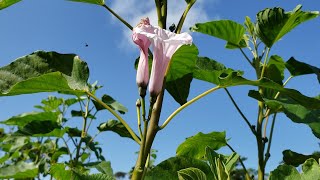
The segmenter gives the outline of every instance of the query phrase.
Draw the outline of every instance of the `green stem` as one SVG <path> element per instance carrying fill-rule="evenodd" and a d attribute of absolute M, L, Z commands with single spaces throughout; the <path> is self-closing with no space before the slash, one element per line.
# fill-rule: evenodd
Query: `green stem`
<path fill-rule="evenodd" d="M 245 174 L 246 180 L 250 180 L 250 178 L 251 180 L 250 175 L 247 170 L 242 160 L 241 161 L 241 157 L 239 157 L 239 161 L 241 165 L 245 172 Z M 226 145 L 227 145 L 232 152 L 236 153 L 236 152 L 232 147 L 232 146 L 227 143 Z"/>
<path fill-rule="evenodd" d="M 157 10 L 158 22 L 158 26 L 164 29 L 166 29 L 166 25 L 167 11 L 167 0 L 155 0 L 156 10 Z"/>
<path fill-rule="evenodd" d="M 143 135 L 142 136 L 141 123 L 141 112 L 140 112 L 141 104 L 140 103 L 141 103 L 139 99 L 138 98 L 139 103 L 140 105 L 136 105 L 137 117 L 138 129 L 140 137 L 141 139 Z"/>
<path fill-rule="evenodd" d="M 139 144 L 141 144 L 141 142 L 139 138 L 130 127 L 123 118 L 119 115 L 110 107 L 94 95 L 92 93 L 88 92 L 85 92 L 91 97 L 106 109 L 118 119 L 124 126 L 128 131 L 134 140 Z"/>
<path fill-rule="evenodd" d="M 106 9 L 118 19 L 124 24 L 131 30 L 134 28 L 126 21 L 116 13 L 110 8 L 105 4 L 103 4 L 102 7 L 104 7 Z"/>
<path fill-rule="evenodd" d="M 239 48 L 241 52 L 244 56 L 248 63 L 253 67 L 254 67 L 253 63 L 251 61 L 242 49 L 243 48 Z"/>
<path fill-rule="evenodd" d="M 257 124 L 257 130 L 256 138 L 258 150 L 258 180 L 264 180 L 265 167 L 264 166 L 264 145 L 265 145 L 264 141 L 262 137 L 262 126 L 264 117 L 263 113 L 263 109 L 264 105 L 262 102 L 259 102 L 259 110 Z"/>
<path fill-rule="evenodd" d="M 270 48 L 267 48 L 266 54 L 265 57 L 264 62 L 261 73 L 260 78 L 260 79 L 264 77 L 264 75 L 266 68 L 268 60 L 269 52 L 270 52 Z"/>
<path fill-rule="evenodd" d="M 173 118 L 174 117 L 181 111 L 185 108 L 187 107 L 198 100 L 211 93 L 221 88 L 220 86 L 217 86 L 213 88 L 208 90 L 192 99 L 181 106 L 174 111 L 165 121 L 160 127 L 160 130 L 166 127 L 167 125 Z"/>
<path fill-rule="evenodd" d="M 178 34 L 181 32 L 182 28 L 183 25 L 189 11 L 192 7 L 193 5 L 196 1 L 192 1 L 192 3 L 189 3 L 186 8 L 181 17 L 179 21 L 176 29 L 175 32 Z"/>
<path fill-rule="evenodd" d="M 255 136 L 256 132 L 254 128 L 253 129 L 251 123 L 249 121 L 243 113 L 239 107 L 230 93 L 227 88 L 224 88 L 226 92 L 228 95 L 228 96 L 237 110 L 244 120 L 249 127 L 253 134 L 254 134 Z"/>
<path fill-rule="evenodd" d="M 265 155 L 265 159 L 264 166 L 266 166 L 267 162 L 268 161 L 270 157 L 270 153 L 271 145 L 273 134 L 274 127 L 277 113 L 276 112 L 273 116 L 272 125 L 271 123 L 271 128 L 269 136 L 267 150 Z"/>

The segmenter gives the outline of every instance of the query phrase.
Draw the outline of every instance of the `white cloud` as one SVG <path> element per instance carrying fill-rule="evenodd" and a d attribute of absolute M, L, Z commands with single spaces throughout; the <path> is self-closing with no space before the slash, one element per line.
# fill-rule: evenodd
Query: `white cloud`
<path fill-rule="evenodd" d="M 110 7 L 130 24 L 134 26 L 139 23 L 141 18 L 149 17 L 151 24 L 157 25 L 157 13 L 155 8 L 155 4 L 153 0 L 146 0 L 142 2 L 142 0 L 115 0 L 111 3 Z M 204 22 L 209 20 L 209 16 L 205 10 L 205 7 L 210 4 L 211 5 L 217 0 L 211 0 L 209 3 L 208 0 L 198 0 L 191 9 L 188 14 L 185 20 L 182 31 L 188 31 L 189 27 L 193 25 L 198 22 Z M 167 21 L 168 28 L 173 23 L 177 25 L 179 21 L 182 14 L 186 7 L 186 3 L 184 3 L 184 0 L 168 0 Z M 123 39 L 122 39 L 120 44 L 121 48 L 132 48 L 133 44 L 131 41 L 131 32 L 127 29 L 123 29 L 124 35 Z M 115 17 L 113 20 L 118 21 Z M 128 40 L 130 41 L 128 44 Z"/>

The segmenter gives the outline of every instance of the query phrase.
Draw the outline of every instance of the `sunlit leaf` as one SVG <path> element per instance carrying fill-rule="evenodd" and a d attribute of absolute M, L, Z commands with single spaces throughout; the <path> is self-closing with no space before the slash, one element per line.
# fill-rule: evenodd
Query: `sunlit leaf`
<path fill-rule="evenodd" d="M 317 77 L 320 84 L 320 69 L 316 67 L 303 62 L 297 60 L 293 57 L 291 57 L 286 63 L 285 65 L 286 67 L 289 71 L 292 76 L 297 76 L 311 74 L 315 74 Z"/>
<path fill-rule="evenodd" d="M 218 21 L 214 21 L 203 23 L 198 23 L 194 25 L 191 29 L 193 31 L 198 32 L 219 38 L 224 40 L 228 42 L 229 44 L 238 45 L 240 46 L 240 42 L 243 38 L 244 32 L 245 34 L 245 29 L 242 25 L 230 20 L 216 20 Z"/>
<path fill-rule="evenodd" d="M 278 7 L 272 8 L 274 9 L 267 8 L 261 11 L 257 14 L 257 22 L 255 27 L 256 33 L 261 40 L 269 47 L 270 47 L 282 37 L 293 29 L 298 25 L 306 21 L 314 18 L 319 15 L 319 11 L 313 11 L 307 12 L 301 11 L 302 6 L 298 5 L 293 11 L 285 12 L 283 8 Z"/>
<path fill-rule="evenodd" d="M 178 171 L 178 174 L 179 180 L 207 180 L 206 175 L 204 172 L 197 168 L 190 167 L 190 168 L 183 169 Z"/>
<path fill-rule="evenodd" d="M 196 168 L 202 171 L 206 174 L 208 180 L 209 179 L 213 179 L 213 176 L 210 170 L 210 168 L 206 162 L 188 157 L 176 156 L 178 157 L 172 157 L 160 163 L 154 168 L 147 172 L 145 179 L 147 180 L 162 179 L 178 179 L 178 171 L 186 168 L 190 168 L 191 167 Z"/>
<path fill-rule="evenodd" d="M 0 3 L 0 10 L 8 7 L 12 5 L 21 1 L 22 0 L 1 0 Z"/>
<path fill-rule="evenodd" d="M 271 171 L 269 179 L 270 180 L 312 180 L 320 179 L 320 169 L 319 165 L 315 159 L 309 159 L 305 161 L 305 162 L 302 166 L 302 172 L 300 175 L 299 173 L 294 166 L 288 165 L 282 165 L 278 166 L 275 170 Z"/>
<path fill-rule="evenodd" d="M 283 162 L 284 160 L 285 164 L 290 165 L 297 167 L 302 164 L 308 159 L 312 158 L 316 160 L 320 159 L 320 154 L 318 154 L 306 155 L 294 152 L 294 151 L 289 150 L 285 150 L 282 152 L 283 156 Z"/>
<path fill-rule="evenodd" d="M 110 120 L 104 123 L 102 123 L 97 127 L 99 131 L 111 131 L 116 133 L 122 137 L 127 137 L 132 139 L 132 137 L 129 132 L 120 121 L 116 120 Z"/>
<path fill-rule="evenodd" d="M 108 161 L 101 161 L 100 163 L 94 166 L 98 171 L 104 174 L 111 176 L 113 176 L 113 171 L 111 165 L 112 164 Z"/>
<path fill-rule="evenodd" d="M 172 57 L 170 65 L 170 69 L 166 77 L 166 89 L 175 100 L 181 105 L 187 102 L 187 99 L 189 94 L 190 84 L 192 80 L 192 76 L 197 58 L 198 53 L 199 53 L 197 48 L 194 44 L 192 45 L 184 45 L 179 48 L 174 54 Z"/>
<path fill-rule="evenodd" d="M 104 0 L 67 0 L 70 1 L 79 2 L 93 4 L 100 5 L 104 5 L 105 4 Z"/>
<path fill-rule="evenodd" d="M 44 92 L 52 92 L 56 91 L 71 94 L 82 94 L 86 91 L 88 91 L 87 81 L 89 76 L 89 70 L 86 63 L 78 58 L 75 54 L 61 54 L 54 52 L 37 51 L 29 55 L 19 58 L 8 65 L 0 68 L 0 96 L 8 96 Z"/>
<path fill-rule="evenodd" d="M 15 116 L 3 121 L 1 121 L 2 124 L 11 125 L 16 125 L 22 127 L 33 121 L 48 121 L 57 122 L 58 120 L 59 112 L 33 112 L 29 113 L 25 113 Z"/>
<path fill-rule="evenodd" d="M 17 163 L 9 165 L 5 167 L 1 167 L 0 170 L 0 178 L 3 179 L 7 179 L 11 178 L 18 179 L 32 178 L 37 176 L 38 174 L 38 165 L 35 164 L 31 162 L 31 163 L 21 161 Z"/>
<path fill-rule="evenodd" d="M 179 145 L 175 153 L 179 156 L 185 156 L 194 158 L 199 159 L 203 159 L 205 156 L 205 149 L 207 146 L 215 150 L 216 150 L 224 146 L 226 146 L 227 141 L 225 132 L 213 132 L 206 134 L 204 134 L 200 132 L 194 136 L 187 138 L 183 143 Z"/>

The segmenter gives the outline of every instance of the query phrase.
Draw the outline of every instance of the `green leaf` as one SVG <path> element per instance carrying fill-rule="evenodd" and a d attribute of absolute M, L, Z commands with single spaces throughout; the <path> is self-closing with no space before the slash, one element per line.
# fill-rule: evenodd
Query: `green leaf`
<path fill-rule="evenodd" d="M 270 80 L 266 78 L 263 78 L 259 80 L 249 80 L 242 77 L 242 73 L 238 71 L 234 71 L 230 69 L 227 71 L 223 72 L 211 71 L 207 71 L 201 72 L 201 76 L 195 76 L 195 78 L 217 84 L 222 88 L 233 86 L 246 85 L 250 85 L 255 86 L 272 89 L 290 97 L 298 103 L 309 109 L 319 109 L 320 107 L 320 100 L 318 99 L 305 96 L 298 91 L 297 90 L 285 88 L 281 85 Z M 217 78 L 208 78 L 203 75 L 207 74 L 208 77 L 210 74 L 214 74 L 217 73 L 221 73 L 219 78 L 218 79 L 219 82 L 216 82 Z"/>
<path fill-rule="evenodd" d="M 198 0 L 185 0 L 187 4 L 193 4 Z"/>
<path fill-rule="evenodd" d="M 277 55 L 272 55 L 269 60 L 265 71 L 265 77 L 277 83 L 282 85 L 282 82 L 284 78 L 284 71 L 286 67 L 285 68 L 285 63 L 281 57 Z"/>
<path fill-rule="evenodd" d="M 194 44 L 192 45 L 184 45 L 179 48 L 173 55 L 171 59 L 170 68 L 170 69 L 166 77 L 166 89 L 175 100 L 181 105 L 182 105 L 187 102 L 187 99 L 189 94 L 190 84 L 192 80 L 192 76 L 197 58 L 198 53 L 199 53 L 197 48 Z"/>
<path fill-rule="evenodd" d="M 40 102 L 44 105 L 40 106 L 42 105 L 34 106 L 37 108 L 47 112 L 53 111 L 57 111 L 60 109 L 58 109 L 60 105 L 62 105 L 64 101 L 63 98 L 58 98 L 54 96 L 50 96 L 46 99 L 44 99 Z"/>
<path fill-rule="evenodd" d="M 224 65 L 214 60 L 207 57 L 198 57 L 195 67 L 193 75 L 194 78 L 205 81 L 210 82 L 214 84 L 219 84 L 219 79 L 221 74 L 225 72 L 232 71 L 231 69 L 227 69 Z"/>
<path fill-rule="evenodd" d="M 16 125 L 20 127 L 26 126 L 27 124 L 32 122 L 35 121 L 48 121 L 57 122 L 58 120 L 59 112 L 33 112 L 29 113 L 24 113 L 17 116 L 14 116 L 6 120 L 0 122 L 3 124 L 10 125 Z"/>
<path fill-rule="evenodd" d="M 44 92 L 52 92 L 56 91 L 64 93 L 81 95 L 86 91 L 88 91 L 87 81 L 89 76 L 89 70 L 86 63 L 78 58 L 75 54 L 61 54 L 54 52 L 37 51 L 29 55 L 19 58 L 8 65 L 0 68 L 0 96 L 8 96 Z"/>
<path fill-rule="evenodd" d="M 105 4 L 104 0 L 69 0 L 67 1 L 79 2 L 93 4 L 100 5 L 104 5 Z"/>
<path fill-rule="evenodd" d="M 22 0 L 1 0 L 0 3 L 0 10 L 1 10 L 10 6 L 21 1 Z"/>
<path fill-rule="evenodd" d="M 208 180 L 209 179 L 213 179 L 213 176 L 211 172 L 209 167 L 206 162 L 188 157 L 175 156 L 177 157 L 172 157 L 160 163 L 154 168 L 147 172 L 145 179 L 147 180 L 162 179 L 178 179 L 178 171 L 186 168 L 190 168 L 191 167 L 196 168 L 202 171 L 206 174 Z"/>
<path fill-rule="evenodd" d="M 301 177 L 299 173 L 293 166 L 287 165 L 283 164 L 285 165 L 279 165 L 275 170 L 271 171 L 270 175 L 269 180 L 301 180 Z"/>
<path fill-rule="evenodd" d="M 257 36 L 255 34 L 255 29 L 254 22 L 253 24 L 250 18 L 251 17 L 246 16 L 245 19 L 244 25 L 245 25 L 247 32 L 251 35 L 249 36 L 253 37 Z"/>
<path fill-rule="evenodd" d="M 83 117 L 85 114 L 83 111 L 71 110 L 71 116 L 74 117 Z M 91 119 L 95 119 L 97 118 L 93 115 L 89 113 L 88 115 L 87 113 L 87 117 Z"/>
<path fill-rule="evenodd" d="M 311 65 L 305 63 L 297 60 L 293 57 L 291 57 L 286 63 L 285 65 L 286 67 L 289 71 L 292 76 L 297 76 L 311 74 L 315 74 L 317 77 L 320 84 L 320 69 Z"/>
<path fill-rule="evenodd" d="M 303 104 L 299 103 L 293 99 L 289 97 L 284 96 L 280 96 L 277 100 L 271 100 L 264 98 L 266 105 L 270 108 L 275 111 L 279 111 L 284 112 L 285 115 L 294 122 L 297 123 L 303 123 L 308 125 L 312 129 L 313 133 L 316 137 L 320 138 L 320 108 L 316 109 L 310 109 L 307 107 L 303 106 Z"/>
<path fill-rule="evenodd" d="M 60 128 L 60 126 L 57 122 L 49 121 L 33 121 L 20 128 L 19 129 L 17 133 L 19 134 L 28 135 L 26 136 L 31 135 L 29 136 L 33 135 L 42 134 L 39 136 L 41 136 L 45 134 L 49 133 L 53 131 L 57 128 Z M 59 134 L 60 136 L 60 133 Z"/>
<path fill-rule="evenodd" d="M 21 161 L 17 163 L 9 165 L 10 166 L 2 167 L 0 169 L 0 178 L 3 179 L 7 179 L 11 178 L 18 179 L 33 178 L 37 176 L 38 174 L 38 165 L 35 164 L 31 162 L 31 163 Z"/>
<path fill-rule="evenodd" d="M 67 148 L 66 147 L 62 147 L 60 148 L 54 152 L 51 158 L 51 162 L 54 163 L 58 162 L 58 160 L 60 157 L 61 156 L 69 153 Z"/>
<path fill-rule="evenodd" d="M 193 167 L 184 169 L 178 171 L 178 174 L 179 180 L 207 180 L 206 175 L 204 172 L 197 168 L 194 168 Z"/>
<path fill-rule="evenodd" d="M 111 176 L 113 176 L 113 172 L 110 161 L 101 161 L 100 163 L 94 166 L 98 171 L 104 174 Z"/>
<path fill-rule="evenodd" d="M 238 161 L 240 156 L 236 153 L 234 151 L 226 160 L 225 165 L 226 171 L 230 173 L 233 169 Z"/>
<path fill-rule="evenodd" d="M 243 38 L 245 32 L 245 28 L 242 25 L 230 20 L 217 20 L 219 21 L 214 21 L 203 23 L 198 23 L 194 25 L 191 29 L 193 31 L 198 32 L 219 38 L 225 40 L 230 44 L 236 45 L 240 46 L 240 42 Z"/>
<path fill-rule="evenodd" d="M 104 103 L 111 107 L 112 109 L 117 111 L 121 113 L 122 114 L 124 114 L 129 111 L 128 110 L 125 106 L 118 102 L 110 96 L 105 94 L 101 99 Z M 104 110 L 106 109 L 102 106 L 102 105 L 97 102 L 93 100 L 92 101 L 95 106 L 97 111 Z"/>
<path fill-rule="evenodd" d="M 282 152 L 283 156 L 283 162 L 284 160 L 285 164 L 290 165 L 297 167 L 302 164 L 308 159 L 312 158 L 316 160 L 318 160 L 320 158 L 320 154 L 305 155 L 303 154 L 297 153 L 293 151 L 289 150 L 285 150 Z"/>
<path fill-rule="evenodd" d="M 191 157 L 197 159 L 203 159 L 205 155 L 205 149 L 207 146 L 215 150 L 216 150 L 224 146 L 226 146 L 227 141 L 225 132 L 213 132 L 206 134 L 204 134 L 200 132 L 194 136 L 187 138 L 183 143 L 179 145 L 175 153 L 179 156 L 184 156 Z"/>
<path fill-rule="evenodd" d="M 97 127 L 99 131 L 111 131 L 116 133 L 122 137 L 125 137 L 133 139 L 132 138 L 132 137 L 129 132 L 120 121 L 116 120 L 110 120 L 104 123 L 102 123 Z"/>
<path fill-rule="evenodd" d="M 296 27 L 298 25 L 306 21 L 314 18 L 319 15 L 319 11 L 313 11 L 307 12 L 301 11 L 302 6 L 298 5 L 293 11 L 288 12 L 284 12 L 284 9 L 278 7 L 272 8 L 274 9 L 267 8 L 261 11 L 257 14 L 257 22 L 255 28 L 256 33 L 261 40 L 266 44 L 266 46 L 270 48 L 275 43 L 279 40 L 286 34 Z"/>
<path fill-rule="evenodd" d="M 319 165 L 315 159 L 308 159 L 308 161 L 307 159 L 303 165 L 302 164 L 302 169 L 303 173 L 301 175 L 302 179 L 307 180 L 312 179 L 316 180 L 314 179 L 320 179 L 320 169 Z"/>
<path fill-rule="evenodd" d="M 293 166 L 289 165 L 282 165 L 278 166 L 275 170 L 273 170 L 270 174 L 269 180 L 313 180 L 320 179 L 320 169 L 319 165 L 315 159 L 307 159 L 302 166 L 302 172 L 300 175 L 299 173 Z"/>

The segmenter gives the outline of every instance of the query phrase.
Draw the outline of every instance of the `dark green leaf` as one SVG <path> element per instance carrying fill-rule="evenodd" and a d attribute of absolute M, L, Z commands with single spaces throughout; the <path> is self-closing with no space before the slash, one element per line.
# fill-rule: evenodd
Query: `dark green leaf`
<path fill-rule="evenodd" d="M 187 4 L 193 4 L 198 0 L 185 0 Z"/>
<path fill-rule="evenodd" d="M 19 127 L 19 129 L 17 132 L 17 134 L 21 135 L 32 136 L 54 136 L 61 137 L 64 135 L 65 131 L 60 131 L 60 127 L 61 127 L 57 122 L 49 121 L 33 121 L 29 123 L 22 127 Z"/>
<path fill-rule="evenodd" d="M 79 2 L 93 4 L 100 5 L 104 5 L 105 4 L 104 0 L 68 0 L 70 1 Z"/>
<path fill-rule="evenodd" d="M 84 117 L 85 113 L 83 111 L 71 110 L 71 113 L 72 117 Z M 96 117 L 89 113 L 88 115 L 87 113 L 87 117 L 91 119 L 96 119 Z"/>
<path fill-rule="evenodd" d="M 285 65 L 286 67 L 289 71 L 292 76 L 297 76 L 309 74 L 315 74 L 317 77 L 320 84 L 320 69 L 311 65 L 305 63 L 297 60 L 295 58 L 291 57 L 286 63 Z"/>
<path fill-rule="evenodd" d="M 104 123 L 102 123 L 97 127 L 99 131 L 111 131 L 116 133 L 122 137 L 127 137 L 132 139 L 132 137 L 129 132 L 120 121 L 116 120 L 110 120 Z"/>
<path fill-rule="evenodd" d="M 318 11 L 307 12 L 301 11 L 302 6 L 298 5 L 293 11 L 288 12 L 284 12 L 284 9 L 280 8 L 281 7 L 276 7 L 272 9 L 268 8 L 259 12 L 257 15 L 257 22 L 255 28 L 256 33 L 261 40 L 266 44 L 266 46 L 270 47 L 282 37 L 293 29 L 298 25 L 306 21 L 314 18 L 320 15 Z"/>
<path fill-rule="evenodd" d="M 101 99 L 103 102 L 109 106 L 114 110 L 116 110 L 122 114 L 126 114 L 124 113 L 128 112 L 128 109 L 120 103 L 118 102 L 110 96 L 105 94 Z M 103 110 L 105 109 L 102 105 L 97 102 L 93 100 L 91 101 L 93 102 L 95 106 L 97 111 Z"/>
<path fill-rule="evenodd" d="M 32 163 L 28 163 L 22 161 L 15 164 L 12 164 L 8 166 L 0 168 L 0 178 L 3 179 L 7 179 L 11 178 L 18 179 L 33 178 L 37 176 L 38 174 L 38 165 L 35 164 L 31 162 Z"/>
<path fill-rule="evenodd" d="M 171 59 L 170 68 L 170 69 L 166 77 L 166 89 L 175 100 L 181 105 L 187 102 L 187 99 L 189 94 L 190 84 L 192 80 L 192 76 L 197 58 L 198 53 L 199 53 L 197 48 L 194 44 L 192 45 L 184 45 L 179 48 L 174 54 Z"/>
<path fill-rule="evenodd" d="M 284 78 L 284 71 L 286 67 L 285 68 L 285 63 L 281 57 L 276 55 L 272 55 L 269 60 L 265 71 L 265 77 L 277 83 L 282 85 L 282 82 Z"/>
<path fill-rule="evenodd" d="M 81 137 L 82 131 L 77 128 L 67 128 L 67 132 L 70 137 Z"/>
<path fill-rule="evenodd" d="M 297 167 L 302 164 L 308 159 L 312 158 L 316 160 L 318 160 L 320 158 L 320 154 L 305 155 L 303 154 L 297 153 L 293 151 L 289 150 L 285 150 L 282 152 L 283 156 L 283 162 L 284 160 L 285 164 L 290 165 Z"/>
<path fill-rule="evenodd" d="M 200 132 L 196 135 L 188 138 L 181 144 L 179 146 L 176 151 L 177 156 L 184 156 L 191 157 L 197 159 L 203 159 L 205 155 L 205 149 L 207 146 L 215 150 L 216 150 L 224 146 L 226 146 L 227 141 L 225 132 L 214 132 L 206 134 L 204 134 Z"/>
<path fill-rule="evenodd" d="M 193 167 L 184 169 L 178 171 L 178 174 L 179 180 L 207 180 L 206 175 L 204 172 L 197 168 L 194 168 Z"/>
<path fill-rule="evenodd" d="M 162 162 L 150 171 L 148 171 L 145 178 L 146 180 L 163 179 L 173 180 L 174 179 L 178 179 L 178 171 L 182 169 L 193 167 L 198 169 L 202 171 L 206 174 L 208 180 L 209 179 L 213 179 L 213 176 L 210 170 L 210 167 L 203 161 L 195 159 L 188 157 L 182 157 L 178 156 L 176 157 L 172 157 Z"/>
<path fill-rule="evenodd" d="M 233 44 L 234 45 L 239 45 L 240 42 L 245 32 L 245 28 L 242 25 L 230 20 L 216 20 L 218 21 L 214 21 L 203 23 L 198 23 L 194 25 L 191 29 L 191 30 L 219 38 L 225 40 L 229 43 Z"/>
<path fill-rule="evenodd" d="M 22 0 L 1 0 L 0 3 L 0 10 L 1 10 L 10 6 L 21 1 Z"/>
<path fill-rule="evenodd" d="M 24 113 L 17 116 L 14 116 L 6 120 L 0 122 L 3 124 L 10 125 L 16 125 L 21 127 L 25 126 L 29 123 L 35 121 L 47 121 L 58 122 L 58 117 L 60 113 L 58 112 L 33 112 L 29 113 Z"/>
<path fill-rule="evenodd" d="M 60 157 L 61 156 L 69 153 L 67 148 L 66 147 L 62 147 L 60 148 L 54 152 L 54 153 L 51 158 L 51 162 L 54 163 L 58 162 L 58 160 Z"/>
<path fill-rule="evenodd" d="M 37 51 L 29 55 L 19 58 L 10 64 L 0 68 L 0 96 L 10 96 L 14 95 L 35 93 L 42 92 L 50 92 L 57 91 L 70 94 L 83 94 L 83 92 L 88 91 L 87 81 L 89 76 L 89 70 L 86 63 L 78 58 L 75 54 L 61 54 L 54 52 Z"/>
<path fill-rule="evenodd" d="M 294 122 L 299 123 L 303 123 L 309 125 L 313 132 L 316 137 L 320 138 L 320 109 L 308 109 L 310 108 L 304 106 L 293 99 L 289 97 L 284 96 L 280 96 L 277 100 L 271 100 L 264 98 L 265 103 L 269 106 L 268 107 L 275 111 L 280 111 L 284 112 L 286 116 L 292 120 Z M 319 99 L 317 98 L 313 98 L 317 100 Z"/>

